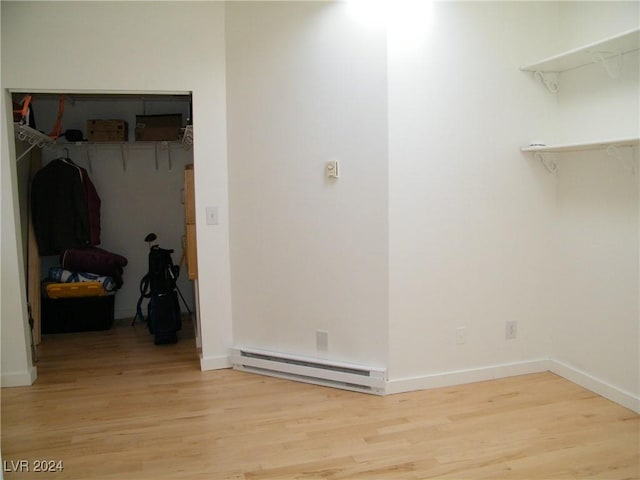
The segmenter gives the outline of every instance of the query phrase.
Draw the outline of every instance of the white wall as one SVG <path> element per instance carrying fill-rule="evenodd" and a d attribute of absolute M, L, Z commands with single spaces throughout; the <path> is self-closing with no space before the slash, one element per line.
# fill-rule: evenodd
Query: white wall
<path fill-rule="evenodd" d="M 640 397 L 640 312 L 639 307 L 640 277 L 638 247 L 640 243 L 639 229 L 640 201 L 638 183 L 638 163 L 630 149 L 622 149 L 619 160 L 609 156 L 604 152 L 589 152 L 564 155 L 558 166 L 558 198 L 557 249 L 555 282 L 557 290 L 557 311 L 552 328 L 552 357 L 564 367 L 569 367 L 581 376 L 577 381 L 592 377 L 636 398 Z"/>
<path fill-rule="evenodd" d="M 640 106 L 638 80 L 639 75 L 638 50 L 624 54 L 619 78 L 612 79 L 600 62 L 563 73 L 560 78 L 560 91 L 558 95 L 558 137 L 566 142 L 599 139 L 627 138 L 637 136 L 640 131 Z M 559 48 L 555 47 L 549 54 L 582 46 L 636 28 L 640 25 L 640 4 L 636 2 L 561 2 L 559 13 Z M 618 63 L 613 58 L 609 63 L 613 70 Z"/>
<path fill-rule="evenodd" d="M 551 95 L 530 73 L 520 72 L 518 66 L 632 26 L 638 19 L 637 3 L 545 2 L 437 2 L 426 42 L 407 49 L 396 35 L 354 24 L 344 4 L 311 2 L 233 3 L 225 7 L 219 3 L 162 3 L 2 2 L 2 88 L 53 90 L 177 90 L 194 92 L 196 199 L 198 220 L 208 204 L 220 206 L 220 226 L 198 225 L 198 237 L 204 368 L 225 366 L 226 349 L 231 343 L 232 287 L 235 343 L 389 367 L 389 392 L 547 369 L 551 363 L 563 374 L 610 386 L 625 398 L 638 398 L 638 180 L 629 170 L 628 152 L 612 164 L 602 154 L 574 155 L 560 161 L 557 178 L 518 148 L 533 140 L 556 141 L 584 134 L 637 135 L 637 77 L 628 69 L 615 90 L 600 77 L 586 80 L 576 72 L 563 75 L 560 96 Z M 5 299 L 20 297 L 17 284 L 4 282 L 20 267 L 3 259 L 17 248 L 15 225 L 3 213 L 16 197 L 5 194 L 12 139 L 2 135 L 3 222 L 2 355 L 10 342 L 4 331 L 24 329 L 21 306 Z M 324 179 L 324 166 L 330 158 L 341 161 L 341 177 L 336 183 Z M 329 353 L 315 350 L 315 330 L 329 331 Z M 113 41 L 94 63 L 96 44 L 76 39 L 109 38 Z M 507 320 L 518 321 L 518 339 L 506 341 L 503 331 Z M 466 343 L 456 345 L 456 327 L 466 328 Z M 28 364 L 24 344 L 10 356 Z M 229 211 L 227 207 L 227 141 L 229 145 Z M 576 95 L 571 91 L 607 92 L 605 96 Z M 59 46 L 74 46 L 74 55 Z M 232 243 L 230 275 L 229 232 Z"/>
<path fill-rule="evenodd" d="M 585 45 L 638 27 L 639 20 L 638 1 L 612 1 L 604 0 L 593 2 L 558 2 L 558 29 L 555 36 L 553 52 L 549 51 L 549 55 Z"/>
<path fill-rule="evenodd" d="M 438 2 L 434 7 L 432 24 L 422 42 L 407 46 L 391 31 L 389 37 L 390 303 L 390 391 L 397 391 L 546 369 L 545 360 L 550 350 L 548 327 L 553 306 L 549 305 L 555 181 L 541 165 L 518 151 L 536 137 L 552 133 L 556 100 L 518 67 L 530 57 L 538 57 L 554 36 L 557 5 L 550 3 L 501 2 Z M 505 340 L 505 322 L 518 321 L 518 339 Z M 466 343 L 456 343 L 456 327 L 465 327 Z"/>
<path fill-rule="evenodd" d="M 638 156 L 637 149 L 619 148 L 617 158 L 604 151 L 580 152 L 558 156 L 557 193 L 557 252 L 554 277 L 557 291 L 557 309 L 552 326 L 552 355 L 560 370 L 572 379 L 637 410 L 640 406 L 640 243 L 639 224 L 640 210 Z M 624 56 L 621 78 L 611 80 L 602 65 L 592 65 L 564 73 L 561 78 L 559 101 L 560 134 L 568 141 L 636 137 L 640 134 L 639 51 Z M 603 3 L 581 3 L 579 7 L 568 1 L 561 6 L 560 19 L 566 48 L 572 48 L 637 27 L 640 22 L 640 6 L 637 2 Z"/>
<path fill-rule="evenodd" d="M 201 221 L 198 226 L 200 309 L 202 325 L 202 364 L 205 369 L 226 365 L 226 350 L 231 341 L 231 311 L 229 273 L 226 154 L 224 4 L 216 2 L 2 2 L 2 88 L 38 91 L 170 91 L 193 92 L 194 114 L 194 161 L 196 173 L 196 213 L 198 219 L 204 219 L 205 205 L 217 205 L 220 209 L 220 225 L 206 228 Z M 12 127 L 3 129 L 2 167 L 11 160 L 7 143 L 13 141 Z M 23 318 L 3 315 L 2 323 L 21 322 Z M 3 220 L 3 233 L 6 226 L 10 237 L 16 226 Z M 2 336 L 3 347 L 11 342 L 10 337 Z"/>
<path fill-rule="evenodd" d="M 518 154 L 518 147 L 534 140 L 565 143 L 638 136 L 638 52 L 625 56 L 622 78 L 611 80 L 597 64 L 562 74 L 559 95 L 550 94 L 530 74 L 517 71 L 519 66 L 638 26 L 638 3 L 602 2 L 521 3 L 437 4 L 433 26 L 424 46 L 402 51 L 391 33 L 389 37 L 390 265 L 390 391 L 461 382 L 548 368 L 638 411 L 639 405 L 639 258 L 637 160 L 630 149 L 620 150 L 620 160 L 608 156 L 605 151 L 559 155 L 557 177 L 548 173 L 531 157 Z M 518 340 L 504 340 L 504 321 L 518 320 Z M 466 327 L 466 344 L 455 345 L 455 328 Z"/>
<path fill-rule="evenodd" d="M 31 356 L 29 331 L 26 308 L 26 286 L 24 282 L 17 282 L 16 278 L 24 277 L 24 261 L 20 230 L 20 218 L 18 205 L 16 163 L 2 162 L 0 168 L 1 195 L 0 213 L 1 217 L 0 244 L 1 271 L 0 276 L 0 335 L 2 342 L 0 347 L 2 375 L 1 386 L 29 385 L 35 380 L 37 371 L 32 363 Z M 5 107 L 11 103 L 10 95 L 3 93 L 0 113 L 2 132 L 12 122 L 10 110 Z M 0 151 L 3 158 L 15 158 L 15 147 L 4 140 L 4 134 Z"/>
<path fill-rule="evenodd" d="M 387 231 L 388 227 L 386 113 L 386 60 L 384 32 L 360 30 L 343 3 L 319 2 L 235 2 L 227 6 L 227 76 L 234 339 L 236 344 L 378 366 L 386 365 L 387 327 Z M 325 178 L 325 163 L 333 159 L 340 161 L 340 178 L 334 182 Z M 329 352 L 316 350 L 316 330 L 328 331 Z"/>

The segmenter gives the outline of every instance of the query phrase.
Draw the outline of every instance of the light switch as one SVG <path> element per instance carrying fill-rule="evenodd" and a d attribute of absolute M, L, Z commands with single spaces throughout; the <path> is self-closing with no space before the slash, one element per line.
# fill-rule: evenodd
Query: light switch
<path fill-rule="evenodd" d="M 216 206 L 209 206 L 207 207 L 206 208 L 206 224 L 209 225 L 218 225 L 219 221 L 218 218 L 218 207 Z"/>

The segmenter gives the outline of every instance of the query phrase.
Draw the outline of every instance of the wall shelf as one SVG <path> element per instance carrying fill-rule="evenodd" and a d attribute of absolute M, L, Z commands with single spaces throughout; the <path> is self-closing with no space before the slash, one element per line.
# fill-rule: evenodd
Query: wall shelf
<path fill-rule="evenodd" d="M 605 60 L 633 51 L 640 49 L 640 28 L 636 28 L 611 37 L 606 38 L 544 59 L 532 64 L 526 65 L 519 68 L 524 71 L 547 73 L 559 73 L 586 65 L 594 63 L 599 60 L 594 56 L 600 54 Z"/>
<path fill-rule="evenodd" d="M 520 151 L 524 152 L 553 153 L 562 153 L 583 151 L 592 150 L 607 149 L 610 147 L 631 147 L 640 145 L 640 137 L 633 138 L 615 139 L 601 141 L 574 143 L 550 145 L 533 145 L 522 147 Z"/>
<path fill-rule="evenodd" d="M 615 139 L 600 141 L 565 144 L 545 145 L 533 145 L 521 147 L 521 151 L 532 153 L 535 158 L 541 161 L 541 162 L 549 172 L 554 173 L 557 171 L 557 166 L 556 159 L 554 154 L 586 151 L 595 150 L 606 150 L 607 154 L 616 158 L 620 159 L 618 148 L 628 147 L 637 148 L 640 144 L 640 137 L 634 137 L 635 138 Z M 633 163 L 630 166 L 631 173 L 635 173 L 635 167 Z"/>
<path fill-rule="evenodd" d="M 601 63 L 611 78 L 618 78 L 622 72 L 623 54 L 640 50 L 640 26 L 632 29 L 542 60 L 536 63 L 519 67 L 523 71 L 533 72 L 535 77 L 539 78 L 550 92 L 559 93 L 559 79 L 562 72 L 578 68 L 585 65 L 596 63 Z M 640 136 L 632 137 L 549 145 L 535 144 L 521 147 L 521 151 L 531 153 L 552 173 L 556 172 L 557 166 L 555 159 L 555 154 L 596 150 L 606 150 L 607 154 L 620 159 L 619 148 L 628 147 L 636 149 L 640 143 Z"/>

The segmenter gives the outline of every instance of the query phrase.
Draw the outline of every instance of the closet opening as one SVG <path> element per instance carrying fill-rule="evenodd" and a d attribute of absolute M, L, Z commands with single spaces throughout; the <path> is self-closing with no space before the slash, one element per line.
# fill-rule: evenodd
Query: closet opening
<path fill-rule="evenodd" d="M 193 213 L 193 124 L 191 92 L 106 92 L 12 91 L 21 232 L 29 305 L 32 313 L 34 344 L 39 345 L 51 335 L 97 331 L 132 325 L 139 330 L 147 327 L 139 315 L 148 320 L 148 298 L 139 305 L 142 278 L 149 272 L 149 254 L 152 247 L 169 250 L 174 267 L 168 274 L 175 279 L 175 294 L 183 327 L 177 332 L 177 340 L 195 337 L 198 350 L 200 345 L 195 256 L 195 217 Z M 76 205 L 79 184 L 84 188 L 83 207 Z M 152 345 L 158 336 L 147 332 Z M 156 238 L 148 242 L 150 233 Z"/>

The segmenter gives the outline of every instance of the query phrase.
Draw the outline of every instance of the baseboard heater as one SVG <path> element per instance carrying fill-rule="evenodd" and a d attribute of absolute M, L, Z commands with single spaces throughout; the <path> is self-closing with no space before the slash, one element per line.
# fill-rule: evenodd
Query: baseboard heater
<path fill-rule="evenodd" d="M 231 363 L 234 369 L 249 372 L 320 385 L 373 394 L 381 395 L 385 394 L 386 376 L 386 370 L 382 369 L 353 364 L 273 352 L 250 348 L 241 348 L 235 347 L 231 349 L 230 356 Z"/>

